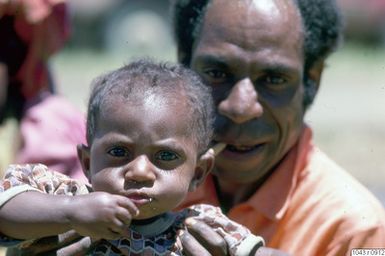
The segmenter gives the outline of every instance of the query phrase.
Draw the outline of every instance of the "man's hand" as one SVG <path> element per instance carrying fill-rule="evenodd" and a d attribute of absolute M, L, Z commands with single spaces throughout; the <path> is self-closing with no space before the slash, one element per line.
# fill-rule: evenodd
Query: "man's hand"
<path fill-rule="evenodd" d="M 214 255 L 223 256 L 228 255 L 228 251 L 227 244 L 222 236 L 221 236 L 212 228 L 208 225 L 202 221 L 197 220 L 192 218 L 186 218 L 185 224 L 187 228 L 187 232 L 183 233 L 180 238 L 182 243 L 183 249 L 184 254 L 190 256 L 197 256 Z"/>
<path fill-rule="evenodd" d="M 73 230 L 70 230 L 65 233 L 55 236 L 46 237 L 38 239 L 31 244 L 26 247 L 12 247 L 7 249 L 6 256 L 13 256 L 17 255 L 22 256 L 28 256 L 32 255 L 41 256 L 76 256 L 85 255 L 92 246 L 92 242 L 90 237 L 85 237 L 81 236 Z"/>
<path fill-rule="evenodd" d="M 187 226 L 187 231 L 182 231 L 182 234 L 180 234 L 180 239 L 183 247 L 183 251 L 185 255 L 192 256 L 201 256 L 212 255 L 219 256 L 230 255 L 230 250 L 229 252 L 228 246 L 224 238 L 220 235 L 211 227 L 204 222 L 193 218 L 187 218 L 185 222 L 186 228 Z M 263 247 L 258 248 L 256 252 L 251 254 L 257 256 L 289 256 L 289 254 L 279 250 L 266 247 L 262 246 Z"/>
<path fill-rule="evenodd" d="M 127 235 L 127 228 L 130 224 L 133 217 L 139 213 L 139 210 L 131 200 L 123 196 L 115 195 L 104 192 L 94 192 L 86 195 L 72 197 L 66 208 L 66 215 L 70 221 L 72 228 L 77 231 L 80 235 L 92 237 L 94 239 L 115 239 Z"/>

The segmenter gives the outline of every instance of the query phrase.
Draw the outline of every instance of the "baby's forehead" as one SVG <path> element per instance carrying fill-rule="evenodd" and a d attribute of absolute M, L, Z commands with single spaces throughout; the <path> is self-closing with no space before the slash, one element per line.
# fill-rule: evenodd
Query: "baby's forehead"
<path fill-rule="evenodd" d="M 122 104 L 128 104 L 134 106 L 139 106 L 143 105 L 147 103 L 155 102 L 161 105 L 169 105 L 170 108 L 173 108 L 175 103 L 186 105 L 189 103 L 188 98 L 186 91 L 183 87 L 163 88 L 158 87 L 148 88 L 141 88 L 137 88 L 125 89 L 119 89 L 111 91 L 103 97 L 102 102 L 102 107 L 105 108 L 113 103 L 118 101 Z"/>
<path fill-rule="evenodd" d="M 191 123 L 197 123 L 196 117 L 193 110 L 187 102 L 186 96 L 180 93 L 164 97 L 163 95 L 153 94 L 144 96 L 142 95 L 135 98 L 119 95 L 109 98 L 109 102 L 105 102 L 100 110 L 97 126 L 98 128 L 112 127 L 116 131 L 128 132 L 131 129 L 135 129 L 141 133 L 145 131 L 152 134 L 157 134 L 161 137 L 169 137 L 193 140 L 195 142 L 197 135 L 197 130 Z"/>
<path fill-rule="evenodd" d="M 155 118 L 159 116 L 171 118 L 174 116 L 179 118 L 183 123 L 177 125 L 184 126 L 187 130 L 190 123 L 196 121 L 193 112 L 192 102 L 181 88 L 180 90 L 165 91 L 157 90 L 150 90 L 133 92 L 132 90 L 129 94 L 114 92 L 116 93 L 111 93 L 103 99 L 98 114 L 100 118 L 104 119 L 112 114 L 116 114 L 120 112 L 124 112 L 127 110 L 139 112 L 144 119 L 148 116 L 152 116 Z"/>

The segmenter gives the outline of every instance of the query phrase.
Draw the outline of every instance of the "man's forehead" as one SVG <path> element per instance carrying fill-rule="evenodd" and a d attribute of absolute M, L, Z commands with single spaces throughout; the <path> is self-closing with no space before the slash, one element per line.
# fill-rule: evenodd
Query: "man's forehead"
<path fill-rule="evenodd" d="M 263 12 L 268 13 L 270 14 L 271 18 L 274 18 L 281 14 L 278 8 L 277 4 L 275 0 L 253 0 L 248 4 L 252 7 Z"/>
<path fill-rule="evenodd" d="M 297 48 L 301 46 L 304 37 L 301 19 L 299 12 L 292 0 L 237 0 L 233 1 L 221 0 L 212 0 L 205 14 L 202 28 L 196 42 L 204 42 L 211 46 L 215 46 L 213 50 L 218 50 L 218 42 L 225 40 L 227 44 L 232 44 L 237 47 L 246 47 L 250 50 L 257 50 L 266 45 L 284 45 Z M 244 45 L 236 45 L 241 42 Z"/>
<path fill-rule="evenodd" d="M 278 23 L 280 22 L 287 23 L 291 22 L 291 23 L 302 27 L 302 24 L 299 9 L 293 0 L 236 0 L 232 1 L 224 0 L 211 0 L 208 6 L 204 17 L 204 21 L 208 19 L 215 20 L 221 19 L 230 24 L 234 18 L 240 17 L 242 22 L 237 22 L 247 27 L 247 23 L 252 23 L 256 19 L 263 19 Z"/>

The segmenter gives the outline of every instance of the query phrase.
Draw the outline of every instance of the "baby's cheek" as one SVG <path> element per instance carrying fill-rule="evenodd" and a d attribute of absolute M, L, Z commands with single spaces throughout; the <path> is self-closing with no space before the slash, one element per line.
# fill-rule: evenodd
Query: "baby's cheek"
<path fill-rule="evenodd" d="M 173 208 L 180 204 L 186 197 L 188 193 L 189 189 L 189 183 L 181 182 L 176 182 L 172 184 L 169 185 L 165 194 L 165 201 L 167 201 L 168 205 L 172 205 L 173 207 L 171 208 Z"/>

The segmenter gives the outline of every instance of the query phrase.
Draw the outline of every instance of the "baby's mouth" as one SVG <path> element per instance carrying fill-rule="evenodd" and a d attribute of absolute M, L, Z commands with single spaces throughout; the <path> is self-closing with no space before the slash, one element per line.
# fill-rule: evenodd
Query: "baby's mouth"
<path fill-rule="evenodd" d="M 138 193 L 134 193 L 127 195 L 128 198 L 138 206 L 139 206 L 150 203 L 153 201 L 153 198 L 147 195 Z"/>

